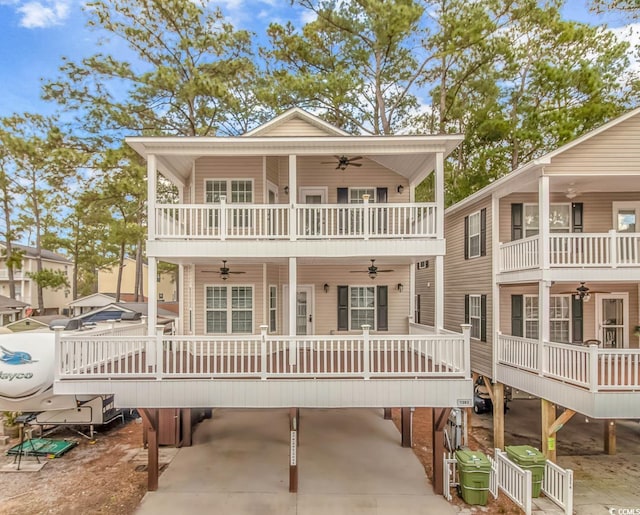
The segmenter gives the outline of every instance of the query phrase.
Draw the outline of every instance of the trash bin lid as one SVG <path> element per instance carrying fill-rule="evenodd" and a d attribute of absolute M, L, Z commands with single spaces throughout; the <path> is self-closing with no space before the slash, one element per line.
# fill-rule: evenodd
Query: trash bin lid
<path fill-rule="evenodd" d="M 545 461 L 544 455 L 537 449 L 528 445 L 523 445 L 519 446 L 509 446 L 505 447 L 508 457 L 523 463 L 540 463 Z"/>
<path fill-rule="evenodd" d="M 462 465 L 467 467 L 490 468 L 490 464 L 488 459 L 486 455 L 480 451 L 474 451 L 467 449 L 456 450 L 456 460 Z"/>

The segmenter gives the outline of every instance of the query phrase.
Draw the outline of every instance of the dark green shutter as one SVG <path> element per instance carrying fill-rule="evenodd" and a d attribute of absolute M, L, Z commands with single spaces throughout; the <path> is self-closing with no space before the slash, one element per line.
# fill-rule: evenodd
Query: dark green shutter
<path fill-rule="evenodd" d="M 348 188 L 337 188 L 337 203 L 341 204 L 342 203 L 348 203 L 349 199 Z"/>
<path fill-rule="evenodd" d="M 469 218 L 467 215 L 464 219 L 464 259 L 469 259 Z"/>
<path fill-rule="evenodd" d="M 583 203 L 572 203 L 572 231 L 575 233 L 583 233 Z"/>
<path fill-rule="evenodd" d="M 487 340 L 487 294 L 481 296 L 481 322 L 480 333 L 481 331 L 480 340 L 486 342 Z"/>
<path fill-rule="evenodd" d="M 486 208 L 482 208 L 480 212 L 480 252 L 481 256 L 486 256 Z"/>
<path fill-rule="evenodd" d="M 523 313 L 524 309 L 523 300 L 524 300 L 523 295 L 511 295 L 511 335 L 520 337 L 524 336 L 523 317 Z"/>
<path fill-rule="evenodd" d="M 511 237 L 512 241 L 524 238 L 523 237 L 523 204 L 511 204 Z"/>
<path fill-rule="evenodd" d="M 575 342 L 583 342 L 583 301 L 579 299 L 575 299 L 572 294 L 572 310 L 571 314 L 572 326 L 572 340 Z"/>
<path fill-rule="evenodd" d="M 377 330 L 388 330 L 388 286 L 377 286 L 376 290 L 377 296 Z"/>
<path fill-rule="evenodd" d="M 469 313 L 469 304 L 470 304 L 469 300 L 469 296 L 468 294 L 464 296 L 464 322 L 465 324 L 469 324 L 470 320 Z"/>
<path fill-rule="evenodd" d="M 422 295 L 418 294 L 415 297 L 415 307 L 414 322 L 420 324 L 421 322 L 421 296 Z"/>
<path fill-rule="evenodd" d="M 338 330 L 348 330 L 349 328 L 348 312 L 349 290 L 348 286 L 338 286 L 337 289 L 338 303 L 337 301 L 338 307 L 337 308 Z"/>

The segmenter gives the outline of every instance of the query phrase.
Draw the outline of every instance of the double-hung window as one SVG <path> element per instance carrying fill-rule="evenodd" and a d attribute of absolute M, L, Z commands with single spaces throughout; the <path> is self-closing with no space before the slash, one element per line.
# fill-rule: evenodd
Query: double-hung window
<path fill-rule="evenodd" d="M 468 240 L 469 258 L 478 257 L 481 255 L 481 247 L 480 243 L 481 239 L 481 222 L 480 213 L 479 211 L 468 216 Z"/>
<path fill-rule="evenodd" d="M 481 295 L 469 295 L 469 322 L 471 326 L 471 332 L 470 337 L 476 339 L 481 339 L 481 325 L 482 321 L 481 314 Z"/>
<path fill-rule="evenodd" d="M 205 296 L 206 328 L 206 333 L 219 333 L 223 334 L 236 333 L 253 333 L 253 287 L 249 286 L 206 286 Z"/>
<path fill-rule="evenodd" d="M 376 327 L 375 323 L 376 303 L 375 287 L 371 286 L 366 287 L 356 286 L 350 286 L 350 301 L 349 305 L 350 313 L 350 326 L 351 330 L 360 330 L 362 325 L 368 324 L 372 328 Z"/>
<path fill-rule="evenodd" d="M 567 203 L 550 204 L 549 213 L 549 222 L 550 232 L 561 233 L 567 233 L 571 231 L 571 204 Z M 539 210 L 537 204 L 524 204 L 524 237 L 534 236 L 539 234 Z"/>
<path fill-rule="evenodd" d="M 550 322 L 549 333 L 551 342 L 570 343 L 570 328 L 571 324 L 570 305 L 570 295 L 560 296 L 555 295 L 550 297 L 550 307 L 549 318 Z"/>
<path fill-rule="evenodd" d="M 274 334 L 277 330 L 277 286 L 269 286 L 269 331 Z"/>
<path fill-rule="evenodd" d="M 537 339 L 539 334 L 538 329 L 539 325 L 538 304 L 538 297 L 533 295 L 524 296 L 524 336 L 527 338 Z"/>

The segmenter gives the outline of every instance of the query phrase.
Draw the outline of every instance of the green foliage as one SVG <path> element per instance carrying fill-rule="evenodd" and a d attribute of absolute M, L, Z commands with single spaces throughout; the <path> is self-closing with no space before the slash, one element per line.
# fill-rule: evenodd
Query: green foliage
<path fill-rule="evenodd" d="M 31 272 L 27 273 L 27 276 L 34 280 L 38 285 L 40 287 L 46 289 L 58 290 L 64 287 L 69 287 L 69 283 L 67 277 L 63 271 L 44 268 L 38 272 Z"/>

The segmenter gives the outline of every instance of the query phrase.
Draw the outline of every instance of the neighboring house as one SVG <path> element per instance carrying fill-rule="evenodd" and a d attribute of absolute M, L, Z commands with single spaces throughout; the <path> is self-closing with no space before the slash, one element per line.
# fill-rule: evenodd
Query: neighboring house
<path fill-rule="evenodd" d="M 2 326 L 15 321 L 22 317 L 22 314 L 29 305 L 18 300 L 12 299 L 3 295 L 0 295 L 0 318 Z"/>
<path fill-rule="evenodd" d="M 37 271 L 37 252 L 35 248 L 12 243 L 12 249 L 23 252 L 22 269 L 14 269 L 14 275 L 16 299 L 26 303 L 34 309 L 38 309 L 38 299 L 37 284 L 28 275 Z M 56 290 L 45 288 L 43 292 L 44 306 L 40 307 L 42 314 L 52 314 L 61 313 L 71 298 L 71 287 L 62 287 Z M 42 263 L 43 269 L 49 269 L 55 271 L 62 271 L 67 277 L 70 284 L 73 274 L 73 265 L 72 261 L 60 254 L 47 250 L 41 250 Z M 9 295 L 8 271 L 4 261 L 0 259 L 0 294 Z M 0 243 L 0 248 L 4 249 L 5 245 Z"/>
<path fill-rule="evenodd" d="M 17 320 L 6 325 L 7 328 L 14 332 L 18 332 L 36 330 L 42 330 L 48 328 L 50 323 L 56 320 L 66 319 L 66 317 L 58 315 L 43 315 L 41 316 L 31 316 Z"/>
<path fill-rule="evenodd" d="M 149 278 L 156 279 L 159 260 L 178 265 L 180 314 L 175 336 L 155 336 L 158 316 L 154 302 L 149 304 L 149 335 L 146 339 L 132 340 L 127 365 L 105 374 L 99 363 L 80 374 L 64 365 L 56 372 L 56 393 L 113 392 L 120 407 L 138 407 L 152 426 L 157 425 L 156 408 L 235 407 L 287 408 L 402 407 L 403 445 L 409 440 L 410 407 L 422 406 L 435 408 L 434 429 L 439 448 L 447 408 L 471 405 L 468 332 L 443 332 L 444 189 L 444 160 L 463 138 L 458 135 L 406 136 L 352 136 L 297 108 L 240 137 L 137 137 L 126 140 L 147 161 L 148 207 L 147 261 Z M 414 264 L 426 256 L 434 262 L 436 295 L 435 329 L 413 325 L 415 281 Z M 86 337 L 81 347 L 62 343 L 70 363 L 84 359 L 74 352 L 119 350 L 120 342 Z M 435 202 L 416 203 L 414 190 L 430 173 L 435 173 Z M 175 186 L 180 195 L 176 204 L 158 204 L 158 173 Z M 150 280 L 148 297 L 158 298 L 158 281 Z M 441 471 L 442 460 L 437 459 L 434 466 Z"/>
<path fill-rule="evenodd" d="M 445 210 L 446 257 L 445 262 L 445 327 L 453 329 L 465 321 L 471 324 L 471 354 L 473 371 L 494 380 L 496 397 L 500 398 L 503 383 L 543 399 L 543 416 L 547 429 L 555 428 L 577 411 L 592 418 L 640 418 L 640 348 L 636 328 L 640 319 L 640 109 L 636 109 L 540 158 L 525 165 Z M 433 320 L 433 272 L 427 267 L 418 273 L 417 288 L 422 323 Z M 556 425 L 555 405 L 567 408 Z M 494 416 L 501 417 L 501 410 L 494 410 Z M 553 431 L 542 440 L 553 437 Z"/>
<path fill-rule="evenodd" d="M 157 286 L 156 290 L 157 296 L 157 300 L 163 302 L 177 301 L 176 290 L 177 285 L 173 273 L 157 272 L 155 279 Z M 129 258 L 125 258 L 123 266 L 120 293 L 121 291 L 121 300 L 132 298 L 135 291 L 136 265 L 136 260 Z M 119 265 L 115 264 L 110 268 L 103 269 L 98 271 L 98 293 L 115 296 L 117 289 L 118 270 Z M 148 285 L 149 277 L 147 264 L 143 262 L 143 290 L 141 293 L 146 302 L 148 293 Z"/>
<path fill-rule="evenodd" d="M 76 317 L 83 314 L 108 305 L 115 302 L 115 297 L 112 295 L 100 293 L 95 293 L 90 295 L 73 300 L 68 304 L 69 308 L 69 313 L 71 317 Z"/>

